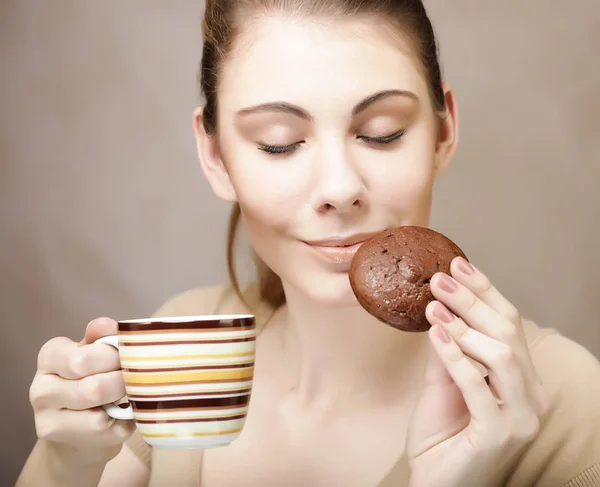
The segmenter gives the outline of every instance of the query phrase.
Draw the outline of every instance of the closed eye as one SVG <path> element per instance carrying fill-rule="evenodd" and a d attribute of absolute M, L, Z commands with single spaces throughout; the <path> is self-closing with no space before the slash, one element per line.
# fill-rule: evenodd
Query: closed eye
<path fill-rule="evenodd" d="M 280 146 L 281 145 L 261 145 L 257 148 L 262 151 L 272 155 L 278 155 L 290 153 L 299 148 L 304 141 L 300 141 L 293 144 Z M 385 136 L 379 137 L 357 136 L 357 138 L 371 144 L 375 144 L 382 145 L 389 144 L 401 138 L 405 134 L 406 130 L 401 130 Z"/>
<path fill-rule="evenodd" d="M 405 134 L 406 130 L 401 130 L 382 137 L 379 137 L 357 136 L 357 138 L 371 144 L 389 144 L 401 138 Z"/>
<path fill-rule="evenodd" d="M 299 148 L 303 141 L 292 144 L 283 146 L 269 145 L 259 145 L 259 150 L 263 151 L 269 154 L 277 155 L 289 153 L 294 151 Z"/>

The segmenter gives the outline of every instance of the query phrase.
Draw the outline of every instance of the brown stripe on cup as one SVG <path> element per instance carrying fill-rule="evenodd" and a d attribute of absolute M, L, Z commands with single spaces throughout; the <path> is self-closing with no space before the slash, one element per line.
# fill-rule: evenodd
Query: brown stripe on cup
<path fill-rule="evenodd" d="M 120 346 L 147 346 L 170 345 L 181 345 L 216 344 L 223 344 L 234 343 L 251 342 L 255 341 L 255 337 L 245 337 L 243 338 L 228 339 L 202 340 L 187 340 L 167 341 L 169 340 L 161 341 L 151 341 L 147 342 L 141 341 L 130 341 L 120 340 Z"/>
<path fill-rule="evenodd" d="M 145 334 L 154 334 L 158 333 L 162 334 L 183 333 L 191 333 L 198 332 L 196 333 L 225 332 L 234 332 L 254 330 L 255 326 L 254 325 L 248 326 L 226 326 L 224 325 L 220 327 L 210 328 L 204 328 L 200 330 L 180 327 L 165 329 L 150 329 L 148 325 L 145 325 L 142 329 L 127 331 L 119 331 L 120 335 L 125 336 L 131 335 L 142 336 Z"/>
<path fill-rule="evenodd" d="M 234 408 L 247 406 L 250 399 L 250 393 L 238 396 L 215 398 L 199 398 L 193 399 L 171 400 L 149 401 L 130 401 L 134 410 L 140 411 L 155 410 L 189 409 L 220 408 Z"/>
<path fill-rule="evenodd" d="M 246 414 L 241 414 L 233 416 L 211 417 L 195 418 L 187 419 L 167 419 L 153 420 L 137 419 L 136 422 L 142 424 L 148 424 L 189 423 L 194 423 L 199 422 L 203 423 L 207 422 L 226 421 L 230 421 L 242 419 L 246 418 Z"/>
<path fill-rule="evenodd" d="M 226 391 L 216 391 L 212 392 L 208 391 L 198 391 L 179 393 L 171 393 L 173 394 L 165 393 L 161 394 L 149 393 L 145 395 L 140 393 L 128 394 L 129 400 L 134 401 L 145 402 L 148 398 L 165 400 L 168 399 L 175 399 L 184 397 L 187 398 L 206 398 L 206 396 L 223 396 L 235 394 L 246 394 L 251 392 L 251 388 L 245 387 L 246 388 L 233 389 Z"/>
<path fill-rule="evenodd" d="M 172 329 L 193 330 L 198 330 L 214 328 L 226 328 L 255 327 L 255 317 L 243 317 L 245 318 L 221 319 L 182 321 L 162 321 L 154 320 L 129 322 L 125 321 L 119 322 L 119 332 L 136 331 L 160 331 Z"/>

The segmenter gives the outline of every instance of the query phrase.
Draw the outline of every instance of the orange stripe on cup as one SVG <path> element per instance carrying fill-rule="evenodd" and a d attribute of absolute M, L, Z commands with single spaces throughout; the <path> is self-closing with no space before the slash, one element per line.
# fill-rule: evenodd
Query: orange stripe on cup
<path fill-rule="evenodd" d="M 242 430 L 240 429 L 233 429 L 235 430 L 230 430 L 215 432 L 191 432 L 184 435 L 178 434 L 169 434 L 147 433 L 140 433 L 144 436 L 150 438 L 173 438 L 183 436 L 191 436 L 195 437 L 206 436 L 213 436 L 228 435 L 238 433 Z"/>
<path fill-rule="evenodd" d="M 161 373 L 137 373 L 123 372 L 125 382 L 129 384 L 163 384 L 173 382 L 210 381 L 244 379 L 253 378 L 254 367 L 250 367 L 245 369 L 239 369 L 211 371 L 177 372 L 171 373 L 167 372 Z"/>

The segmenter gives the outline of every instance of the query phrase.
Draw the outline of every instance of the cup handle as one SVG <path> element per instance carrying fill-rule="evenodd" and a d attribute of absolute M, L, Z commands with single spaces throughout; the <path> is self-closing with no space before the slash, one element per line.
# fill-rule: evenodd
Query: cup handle
<path fill-rule="evenodd" d="M 101 406 L 109 416 L 115 419 L 120 420 L 134 420 L 133 410 L 131 404 L 128 404 L 127 408 L 123 408 L 115 403 L 110 403 Z M 118 335 L 112 335 L 108 336 L 105 336 L 98 339 L 94 343 L 106 344 L 111 346 L 118 350 Z"/>

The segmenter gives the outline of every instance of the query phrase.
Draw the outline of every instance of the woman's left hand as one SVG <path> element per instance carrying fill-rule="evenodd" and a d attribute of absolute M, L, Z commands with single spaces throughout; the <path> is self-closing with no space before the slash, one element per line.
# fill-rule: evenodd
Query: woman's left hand
<path fill-rule="evenodd" d="M 425 376 L 425 384 L 410 421 L 407 440 L 407 452 L 411 469 L 410 487 L 491 487 L 500 485 L 513 468 L 524 448 L 537 436 L 548 402 L 538 374 L 530 356 L 519 313 L 513 305 L 496 290 L 487 277 L 462 258 L 455 258 L 451 265 L 451 277 L 440 272 L 431 279 L 431 290 L 437 300 L 429 304 L 426 315 L 432 326 L 429 332 L 431 350 Z M 481 373 L 466 356 L 484 365 L 489 370 L 489 385 Z"/>

